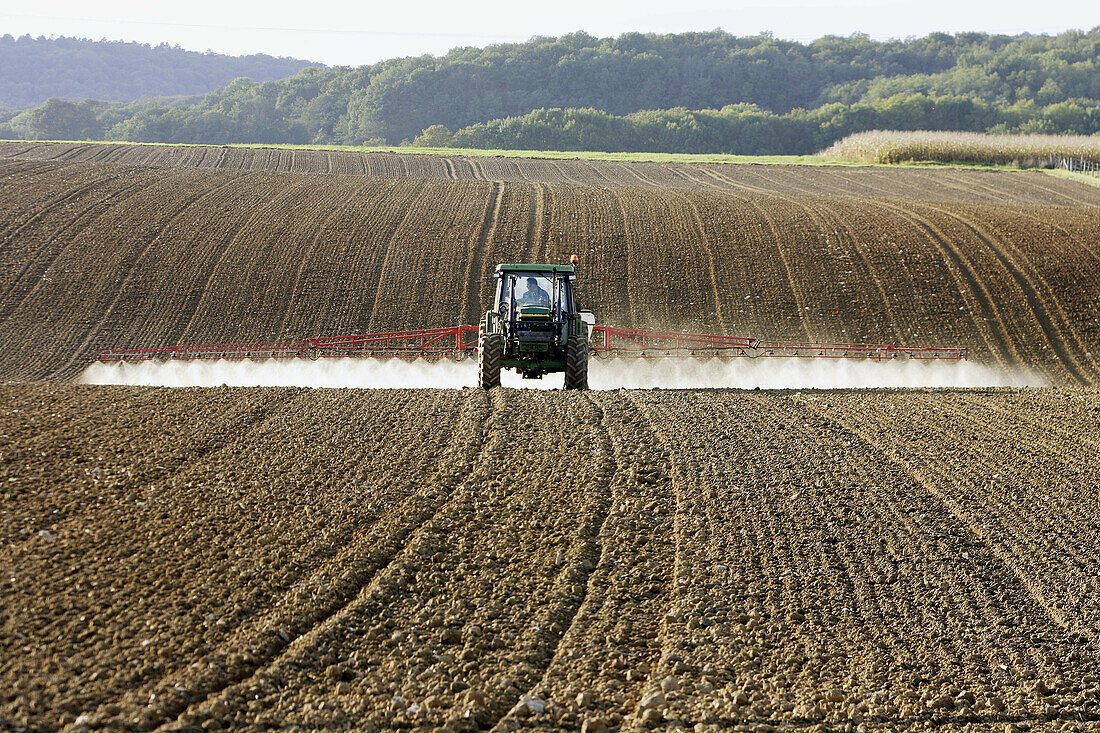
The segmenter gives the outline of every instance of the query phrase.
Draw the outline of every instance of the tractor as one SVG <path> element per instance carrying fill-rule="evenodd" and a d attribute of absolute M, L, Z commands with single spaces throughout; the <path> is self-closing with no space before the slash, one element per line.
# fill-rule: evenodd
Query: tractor
<path fill-rule="evenodd" d="M 574 295 L 576 255 L 569 265 L 527 264 L 502 264 L 497 266 L 493 276 L 497 282 L 492 306 L 480 321 L 478 332 L 479 386 L 485 389 L 499 386 L 501 369 L 515 369 L 525 379 L 539 379 L 545 374 L 563 372 L 565 389 L 588 389 L 589 329 L 595 322 L 592 312 L 578 308 Z"/>

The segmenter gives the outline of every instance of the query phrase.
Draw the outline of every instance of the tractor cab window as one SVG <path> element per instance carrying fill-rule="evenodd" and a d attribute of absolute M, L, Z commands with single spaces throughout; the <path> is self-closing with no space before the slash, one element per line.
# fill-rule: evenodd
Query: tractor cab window
<path fill-rule="evenodd" d="M 551 304 L 551 292 L 553 288 L 550 278 L 531 276 L 522 279 L 522 287 L 516 286 L 516 301 L 518 306 L 538 306 L 550 308 Z"/>
<path fill-rule="evenodd" d="M 560 296 L 553 277 L 537 273 L 508 273 L 502 277 L 501 306 L 502 313 L 511 314 L 517 318 L 551 318 Z"/>

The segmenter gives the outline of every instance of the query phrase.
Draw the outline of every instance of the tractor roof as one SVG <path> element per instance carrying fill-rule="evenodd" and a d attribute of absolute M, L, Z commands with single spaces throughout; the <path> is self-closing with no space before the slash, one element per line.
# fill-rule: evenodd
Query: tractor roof
<path fill-rule="evenodd" d="M 563 273 L 570 274 L 574 273 L 574 267 L 570 265 L 532 264 L 499 264 L 496 268 L 496 273 L 513 272 L 530 272 Z"/>

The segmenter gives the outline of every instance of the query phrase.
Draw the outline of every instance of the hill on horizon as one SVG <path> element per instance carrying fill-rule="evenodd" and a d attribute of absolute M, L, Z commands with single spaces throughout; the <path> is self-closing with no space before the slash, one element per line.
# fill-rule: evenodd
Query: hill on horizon
<path fill-rule="evenodd" d="M 309 67 L 276 82 L 240 77 L 199 99 L 147 100 L 122 105 L 108 101 L 65 102 L 54 98 L 34 109 L 0 119 L 0 138 L 32 140 L 116 140 L 175 143 L 404 144 L 444 147 L 762 154 L 812 154 L 851 134 L 876 129 L 1091 135 L 1100 131 L 1100 28 L 1030 36 L 934 33 L 921 38 L 875 42 L 866 35 L 826 36 L 806 44 L 765 35 L 738 37 L 720 30 L 665 35 L 628 33 L 615 38 L 597 38 L 581 31 L 556 38 L 534 37 L 525 42 L 453 49 L 443 56 L 397 58 L 358 67 Z"/>
<path fill-rule="evenodd" d="M 14 111 L 37 106 L 52 98 L 73 101 L 92 99 L 108 102 L 131 102 L 142 98 L 207 94 L 242 76 L 257 82 L 272 81 L 288 77 L 307 67 L 321 65 L 305 60 L 261 54 L 237 56 L 191 51 L 167 44 L 151 45 L 132 42 L 63 37 L 52 38 L 0 35 L 0 108 Z"/>

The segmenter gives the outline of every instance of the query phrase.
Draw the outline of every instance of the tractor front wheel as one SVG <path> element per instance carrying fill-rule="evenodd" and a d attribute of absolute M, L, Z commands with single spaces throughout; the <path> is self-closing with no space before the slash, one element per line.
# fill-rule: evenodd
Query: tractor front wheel
<path fill-rule="evenodd" d="M 567 389 L 588 390 L 588 372 L 589 358 L 587 329 L 583 328 L 579 332 L 571 334 L 567 347 L 564 387 Z"/>
<path fill-rule="evenodd" d="M 480 388 L 487 389 L 500 386 L 500 375 L 503 346 L 502 338 L 500 334 L 482 331 L 479 335 L 479 346 L 478 355 L 479 377 L 478 384 Z"/>

